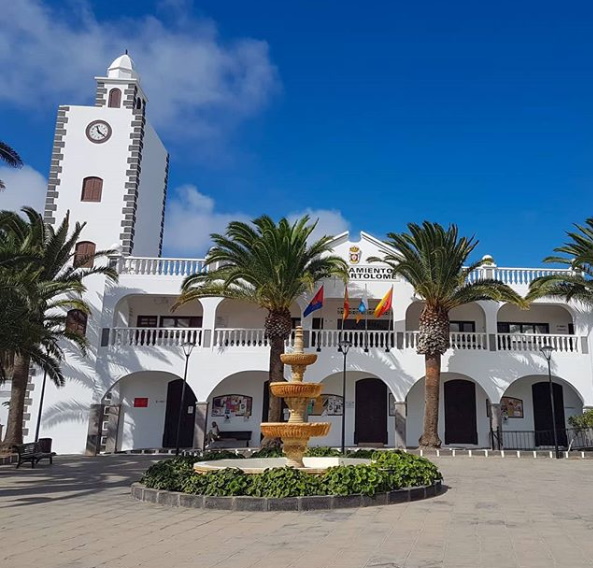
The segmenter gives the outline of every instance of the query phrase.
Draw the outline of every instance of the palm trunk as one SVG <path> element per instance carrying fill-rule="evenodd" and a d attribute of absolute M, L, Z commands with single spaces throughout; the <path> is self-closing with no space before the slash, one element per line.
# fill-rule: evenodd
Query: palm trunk
<path fill-rule="evenodd" d="M 419 440 L 420 447 L 425 448 L 438 448 L 442 445 L 438 433 L 439 401 L 440 390 L 441 356 L 438 352 L 432 354 L 425 354 L 425 403 L 423 433 Z"/>
<path fill-rule="evenodd" d="M 15 444 L 23 444 L 23 426 L 24 406 L 29 375 L 30 360 L 28 356 L 15 356 L 14 369 L 11 385 L 11 394 L 6 433 L 2 445 L 5 449 L 9 449 Z"/>
<path fill-rule="evenodd" d="M 284 340 L 279 337 L 274 337 L 270 342 L 270 350 L 269 373 L 270 382 L 277 382 L 284 381 L 284 366 L 279 356 L 284 353 Z M 281 399 L 273 395 L 270 390 L 269 397 L 269 403 L 268 422 L 282 422 L 282 408 Z"/>

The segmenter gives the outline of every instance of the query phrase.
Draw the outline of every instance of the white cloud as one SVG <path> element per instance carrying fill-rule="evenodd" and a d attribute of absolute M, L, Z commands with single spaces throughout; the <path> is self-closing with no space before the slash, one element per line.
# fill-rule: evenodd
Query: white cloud
<path fill-rule="evenodd" d="M 0 179 L 4 181 L 6 188 L 0 192 L 0 210 L 19 210 L 24 206 L 30 206 L 38 211 L 42 212 L 44 207 L 45 197 L 47 189 L 47 181 L 45 177 L 37 171 L 29 166 L 25 166 L 21 169 L 17 169 L 6 167 L 0 167 Z"/>
<path fill-rule="evenodd" d="M 309 216 L 312 222 L 318 220 L 318 223 L 311 235 L 311 239 L 318 239 L 326 235 L 336 236 L 343 232 L 348 231 L 350 227 L 350 223 L 344 218 L 339 210 L 313 209 L 309 208 L 299 212 L 291 213 L 288 217 L 289 220 L 293 221 L 305 215 Z"/>
<path fill-rule="evenodd" d="M 210 233 L 224 233 L 229 222 L 234 220 L 249 221 L 249 216 L 242 213 L 231 214 L 215 212 L 215 201 L 197 190 L 196 186 L 187 184 L 178 188 L 173 193 L 173 198 L 168 202 L 165 220 L 164 245 L 165 253 L 177 256 L 204 256 L 211 244 Z"/>
<path fill-rule="evenodd" d="M 188 184 L 180 187 L 172 192 L 172 197 L 168 202 L 165 220 L 164 247 L 166 255 L 182 256 L 205 255 L 211 244 L 210 233 L 224 233 L 229 222 L 235 220 L 249 222 L 253 217 L 241 212 L 233 213 L 221 213 L 216 211 L 216 204 L 213 198 L 203 194 L 193 185 Z M 312 221 L 319 219 L 319 223 L 310 238 L 317 239 L 325 235 L 337 235 L 349 229 L 349 223 L 338 210 L 317 210 L 308 209 L 288 215 L 288 219 L 293 222 L 304 215 L 309 215 Z"/>
<path fill-rule="evenodd" d="M 197 138 L 219 137 L 229 127 L 260 109 L 278 86 L 276 69 L 271 63 L 266 42 L 248 38 L 224 41 L 213 22 L 204 18 L 196 19 L 191 16 L 185 2 L 167 2 L 176 9 L 161 10 L 167 16 L 167 23 L 153 15 L 130 19 L 97 21 L 87 0 L 62 4 L 44 3 L 39 0 L 20 0 L 2 5 L 2 17 L 0 21 L 0 67 L 3 71 L 0 83 L 0 100 L 25 108 L 53 107 L 57 104 L 81 104 L 93 100 L 94 88 L 93 77 L 105 75 L 107 66 L 127 47 L 135 61 L 149 101 L 148 112 L 151 119 L 160 129 Z"/>

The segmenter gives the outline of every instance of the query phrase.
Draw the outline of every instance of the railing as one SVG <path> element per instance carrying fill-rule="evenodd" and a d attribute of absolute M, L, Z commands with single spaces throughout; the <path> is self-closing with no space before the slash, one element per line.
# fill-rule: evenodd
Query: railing
<path fill-rule="evenodd" d="M 499 450 L 521 450 L 554 449 L 554 430 L 526 431 L 520 431 L 499 429 L 491 432 L 492 448 Z M 556 432 L 559 447 L 563 449 L 582 450 L 589 450 L 593 449 L 593 428 L 558 428 Z"/>
<path fill-rule="evenodd" d="M 269 342 L 264 329 L 259 328 L 251 329 L 225 328 L 223 329 L 215 329 L 213 335 L 213 347 L 267 347 Z M 285 343 L 285 347 L 292 347 L 294 344 L 294 331 Z"/>
<path fill-rule="evenodd" d="M 324 348 L 338 348 L 341 340 L 346 340 L 350 341 L 353 348 L 360 348 L 365 350 L 372 349 L 381 349 L 388 350 L 395 347 L 395 334 L 391 331 L 374 331 L 334 330 L 311 330 L 311 346 L 319 349 Z"/>
<path fill-rule="evenodd" d="M 187 276 L 204 270 L 204 259 L 163 258 L 135 257 L 118 257 L 115 261 L 118 274 L 146 275 L 161 276 Z"/>
<path fill-rule="evenodd" d="M 114 328 L 110 329 L 109 345 L 114 346 L 158 346 L 163 347 L 174 346 L 179 347 L 188 342 L 193 343 L 199 347 L 202 343 L 202 334 L 203 332 L 201 328 L 146 328 L 130 327 L 128 328 Z"/>
<path fill-rule="evenodd" d="M 132 257 L 120 256 L 112 258 L 119 273 L 124 274 L 166 276 L 185 276 L 206 270 L 205 259 L 145 257 Z M 551 275 L 572 273 L 571 269 L 494 267 L 482 266 L 473 271 L 468 278 L 469 282 L 484 278 L 495 278 L 509 285 L 527 285 L 536 278 Z"/>
<path fill-rule="evenodd" d="M 534 352 L 538 351 L 544 346 L 549 346 L 553 348 L 555 352 L 579 352 L 579 337 L 572 335 L 532 334 L 497 334 L 497 350 L 502 351 L 527 351 Z"/>
<path fill-rule="evenodd" d="M 488 338 L 486 333 L 466 332 L 451 332 L 449 335 L 450 347 L 454 350 L 488 350 Z M 404 339 L 403 346 L 407 349 L 416 349 L 418 346 L 419 331 L 408 331 L 404 333 Z"/>

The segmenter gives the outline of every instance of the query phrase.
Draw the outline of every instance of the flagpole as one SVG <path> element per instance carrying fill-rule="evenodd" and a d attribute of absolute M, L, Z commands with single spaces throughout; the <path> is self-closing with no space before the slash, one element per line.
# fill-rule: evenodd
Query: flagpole
<path fill-rule="evenodd" d="M 390 312 L 390 316 L 388 328 L 389 333 L 388 333 L 385 351 L 390 353 L 390 341 L 392 336 L 393 324 L 393 301 L 391 301 Z M 391 289 L 392 291 L 393 289 L 393 284 Z"/>
<path fill-rule="evenodd" d="M 369 309 L 368 304 L 367 290 L 367 286 L 365 283 L 365 287 L 364 298 L 366 301 L 365 311 L 364 315 L 365 317 L 365 321 L 364 338 L 365 346 L 364 351 L 367 352 L 369 351 L 368 344 L 368 313 Z"/>

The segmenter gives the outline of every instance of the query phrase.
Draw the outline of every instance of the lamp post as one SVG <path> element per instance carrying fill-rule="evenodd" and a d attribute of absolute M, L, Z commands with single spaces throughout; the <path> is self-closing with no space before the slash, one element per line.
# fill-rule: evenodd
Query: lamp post
<path fill-rule="evenodd" d="M 39 438 L 40 426 L 44 400 L 45 388 L 46 387 L 47 371 L 44 371 L 44 374 L 42 383 L 42 387 L 38 412 L 35 435 L 35 442 L 38 442 Z"/>
<path fill-rule="evenodd" d="M 555 451 L 555 455 L 556 459 L 559 459 L 559 453 L 557 429 L 555 409 L 555 404 L 551 371 L 551 356 L 554 348 L 549 345 L 545 345 L 540 348 L 540 351 L 546 359 L 548 367 L 548 375 L 551 410 L 553 427 L 553 431 Z"/>
<path fill-rule="evenodd" d="M 179 455 L 180 443 L 180 433 L 182 414 L 184 402 L 185 391 L 186 387 L 188 366 L 189 358 L 196 344 L 187 340 L 182 346 L 183 352 L 185 356 L 185 365 L 183 381 L 180 400 L 179 404 L 179 408 L 177 425 L 176 436 L 176 447 L 175 456 Z"/>
<path fill-rule="evenodd" d="M 343 374 L 342 385 L 343 403 L 342 414 L 341 437 L 341 451 L 344 456 L 345 452 L 345 437 L 346 415 L 346 367 L 347 355 L 349 350 L 352 345 L 352 342 L 346 339 L 341 339 L 339 345 L 343 355 Z"/>

